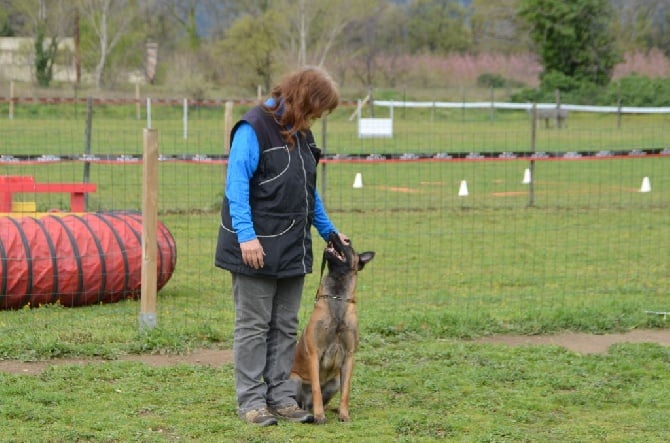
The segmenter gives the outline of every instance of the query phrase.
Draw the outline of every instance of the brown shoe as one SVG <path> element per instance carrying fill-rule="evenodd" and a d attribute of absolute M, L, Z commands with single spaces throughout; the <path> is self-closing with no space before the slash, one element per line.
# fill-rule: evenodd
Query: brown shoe
<path fill-rule="evenodd" d="M 299 423 L 312 423 L 314 420 L 314 416 L 307 411 L 294 404 L 286 406 L 275 408 L 270 408 L 270 412 L 276 417 L 292 422 Z"/>
<path fill-rule="evenodd" d="M 258 409 L 250 410 L 243 414 L 241 414 L 241 418 L 247 422 L 247 423 L 256 425 L 262 427 L 277 425 L 277 420 L 274 415 L 269 412 L 267 408 L 263 407 Z"/>

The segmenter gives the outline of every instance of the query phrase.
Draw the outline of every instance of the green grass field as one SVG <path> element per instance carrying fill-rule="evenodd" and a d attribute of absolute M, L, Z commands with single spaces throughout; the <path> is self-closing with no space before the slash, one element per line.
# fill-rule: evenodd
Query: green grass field
<path fill-rule="evenodd" d="M 395 108 L 393 125 L 394 137 L 389 139 L 358 139 L 357 134 L 357 119 L 351 118 L 355 108 L 344 105 L 328 117 L 326 128 L 327 153 L 334 154 L 481 152 L 530 151 L 531 125 L 526 111 L 495 111 L 471 109 L 465 110 L 419 108 Z M 538 121 L 536 150 L 548 152 L 619 150 L 667 148 L 670 134 L 670 114 L 623 115 L 620 122 L 616 115 L 571 112 L 566 130 L 547 129 Z M 87 108 L 80 103 L 75 110 L 74 105 L 18 105 L 13 119 L 0 123 L 4 136 L 0 143 L 0 152 L 23 155 L 62 154 L 84 154 Z M 191 154 L 220 155 L 224 153 L 224 112 L 222 108 L 203 108 L 190 110 L 185 140 L 181 106 L 156 106 L 152 107 L 151 126 L 159 131 L 161 139 L 161 153 L 167 155 Z M 148 125 L 144 108 L 138 120 L 133 105 L 102 105 L 94 107 L 91 142 L 92 153 L 137 155 L 142 153 L 142 129 Z M 317 141 L 323 144 L 324 126 L 319 121 L 313 128 Z M 374 117 L 389 117 L 389 109 L 376 107 Z M 234 119 L 239 118 L 248 107 L 239 105 L 234 108 Z M 7 115 L 7 104 L 0 104 L 0 115 Z M 366 109 L 364 116 L 373 115 Z"/>
<path fill-rule="evenodd" d="M 528 160 L 466 161 L 329 162 L 319 172 L 327 180 L 321 190 L 334 223 L 362 250 L 376 250 L 377 258 L 360 274 L 358 290 L 361 342 L 354 379 L 351 424 L 339 424 L 331 410 L 325 427 L 283 424 L 272 430 L 251 429 L 236 418 L 232 366 L 219 369 L 188 366 L 159 368 L 115 360 L 124 353 L 182 353 L 201 347 L 230 349 L 234 316 L 228 275 L 212 266 L 225 167 L 220 163 L 161 162 L 158 216 L 174 234 L 179 252 L 175 274 L 158 296 L 158 328 L 143 334 L 138 330 L 139 302 L 133 301 L 72 309 L 56 306 L 0 312 L 0 359 L 36 360 L 69 357 L 101 357 L 106 361 L 53 367 L 40 376 L 0 374 L 0 417 L 3 441 L 436 441 L 585 441 L 634 442 L 665 441 L 670 413 L 670 350 L 654 344 L 615 346 L 608 355 L 581 355 L 553 346 L 511 348 L 469 342 L 469 338 L 496 333 L 541 334 L 567 330 L 603 333 L 640 328 L 667 328 L 667 320 L 644 311 L 669 311 L 670 155 L 596 160 L 536 160 L 533 200 L 522 178 Z M 526 151 L 531 135 L 525 113 L 498 113 L 492 122 L 487 113 L 405 114 L 397 109 L 394 139 L 357 139 L 350 109 L 342 109 L 328 120 L 327 152 L 334 154 Z M 667 117 L 625 117 L 619 130 L 614 116 L 574 115 L 567 129 L 538 129 L 537 151 L 556 152 L 666 148 L 670 135 Z M 77 118 L 18 114 L 14 120 L 1 122 L 0 155 L 78 155 L 83 153 L 84 129 L 81 109 Z M 222 114 L 203 110 L 193 113 L 190 138 L 184 142 L 178 118 L 155 114 L 162 154 L 222 154 Z M 89 198 L 90 210 L 141 209 L 141 164 L 92 163 L 90 180 L 99 187 Z M 142 126 L 128 107 L 128 117 L 102 114 L 93 121 L 92 154 L 141 154 Z M 0 174 L 34 175 L 38 181 L 82 181 L 82 161 L 47 164 L 0 163 Z M 21 195 L 37 202 L 39 210 L 68 207 L 68 195 Z M 309 315 L 319 275 L 309 275 L 300 316 L 303 325 Z M 652 193 L 638 193 L 644 176 L 651 179 Z M 469 196 L 458 197 L 460 181 L 467 180 Z M 362 173 L 364 188 L 352 188 L 355 173 Z M 323 241 L 315 239 L 316 266 Z"/>

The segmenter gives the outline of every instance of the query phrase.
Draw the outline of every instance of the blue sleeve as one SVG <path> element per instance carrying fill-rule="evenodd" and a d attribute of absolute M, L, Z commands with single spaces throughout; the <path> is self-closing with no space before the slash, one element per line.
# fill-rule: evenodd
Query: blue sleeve
<path fill-rule="evenodd" d="M 259 143 L 253 127 L 247 123 L 242 123 L 235 132 L 232 142 L 228 163 L 225 192 L 229 205 L 233 228 L 236 231 L 239 243 L 255 239 L 256 235 L 253 225 L 249 200 L 249 187 L 250 181 L 258 166 L 259 158 Z"/>
<path fill-rule="evenodd" d="M 333 231 L 337 232 L 337 231 L 327 215 L 322 201 L 318 192 L 315 189 L 315 200 L 314 217 L 313 224 L 322 238 L 327 241 L 328 239 L 328 235 Z"/>

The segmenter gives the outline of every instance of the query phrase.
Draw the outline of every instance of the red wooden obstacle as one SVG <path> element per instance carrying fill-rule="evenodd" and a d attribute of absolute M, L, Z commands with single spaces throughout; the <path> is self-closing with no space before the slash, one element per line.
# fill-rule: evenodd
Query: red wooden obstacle
<path fill-rule="evenodd" d="M 70 212 L 85 212 L 85 194 L 95 192 L 97 188 L 95 184 L 87 183 L 36 183 L 33 176 L 0 176 L 0 213 L 5 212 L 12 212 L 13 193 L 70 193 Z"/>

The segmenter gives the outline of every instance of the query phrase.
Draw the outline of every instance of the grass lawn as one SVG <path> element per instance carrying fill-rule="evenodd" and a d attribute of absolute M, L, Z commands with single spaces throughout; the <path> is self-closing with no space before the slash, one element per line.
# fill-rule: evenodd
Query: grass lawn
<path fill-rule="evenodd" d="M 212 265 L 225 167 L 222 163 L 167 161 L 160 163 L 159 216 L 177 241 L 177 269 L 159 296 L 156 329 L 140 334 L 138 301 L 72 309 L 56 306 L 0 312 L 0 359 L 36 360 L 69 357 L 102 357 L 105 362 L 55 366 L 38 376 L 0 373 L 0 427 L 5 441 L 423 441 L 584 441 L 635 442 L 664 441 L 670 412 L 670 350 L 654 344 L 616 344 L 608 355 L 581 355 L 553 346 L 508 348 L 502 345 L 472 343 L 466 339 L 496 333 L 539 334 L 567 330 L 601 333 L 639 328 L 667 328 L 665 317 L 646 315 L 645 310 L 668 311 L 670 250 L 670 155 L 594 160 L 536 160 L 533 193 L 521 182 L 528 160 L 330 162 L 320 169 L 320 189 L 335 225 L 351 237 L 357 250 L 374 250 L 378 254 L 359 276 L 358 301 L 362 340 L 354 380 L 351 423 L 339 424 L 333 411 L 328 412 L 329 423 L 323 427 L 288 425 L 262 430 L 246 426 L 236 418 L 232 367 L 213 368 L 183 365 L 161 368 L 116 360 L 121 354 L 184 353 L 197 348 L 231 348 L 233 313 L 229 276 Z M 346 108 L 329 118 L 327 152 L 340 154 L 528 151 L 530 133 L 526 113 L 469 114 L 396 112 L 397 122 L 394 139 L 358 139 Z M 538 129 L 538 151 L 566 152 L 665 148 L 670 137 L 667 116 L 625 118 L 619 129 L 613 116 L 577 115 L 571 116 L 567 130 Z M 81 111 L 78 119 L 20 115 L 1 124 L 0 155 L 81 155 L 84 137 Z M 136 162 L 91 163 L 90 179 L 99 189 L 88 197 L 90 210 L 141 209 L 141 165 Z M 176 117 L 154 115 L 163 154 L 222 154 L 222 114 L 204 110 L 194 113 L 189 140 L 184 140 Z M 127 116 L 95 118 L 92 154 L 140 155 L 142 121 L 133 120 L 134 107 Z M 82 181 L 83 161 L 0 163 L 0 174 L 33 175 L 39 181 Z M 68 207 L 69 195 L 25 195 L 19 198 L 36 201 L 40 210 Z M 307 321 L 319 275 L 309 275 L 300 314 L 302 325 Z M 652 193 L 638 193 L 644 176 L 650 177 Z M 460 198 L 457 191 L 462 180 L 468 181 L 469 196 Z M 357 172 L 363 176 L 363 189 L 351 187 Z M 316 269 L 323 241 L 315 237 Z"/>
<path fill-rule="evenodd" d="M 553 346 L 507 348 L 503 345 L 480 345 L 455 340 L 408 336 L 393 340 L 365 335 L 357 357 L 351 405 L 352 422 L 338 423 L 335 409 L 327 409 L 328 424 L 322 426 L 281 423 L 278 427 L 258 429 L 242 423 L 235 415 L 233 371 L 229 364 L 220 368 L 184 365 L 156 368 L 141 363 L 113 362 L 55 366 L 38 376 L 0 374 L 0 393 L 3 399 L 1 410 L 4 441 L 201 441 L 206 442 L 229 441 L 249 442 L 282 441 L 523 441 L 546 442 L 565 441 L 661 442 L 666 440 L 670 401 L 667 397 L 670 351 L 657 345 L 615 345 L 609 354 L 584 356 Z"/>

